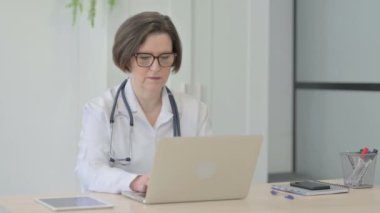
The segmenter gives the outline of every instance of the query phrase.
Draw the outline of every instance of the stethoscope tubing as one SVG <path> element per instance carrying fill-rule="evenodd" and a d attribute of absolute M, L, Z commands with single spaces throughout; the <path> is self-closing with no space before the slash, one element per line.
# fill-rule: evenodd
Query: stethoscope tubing
<path fill-rule="evenodd" d="M 132 129 L 134 125 L 134 120 L 133 116 L 132 111 L 126 97 L 125 91 L 125 87 L 128 81 L 128 78 L 122 82 L 117 91 L 114 100 L 110 116 L 110 131 L 111 129 L 110 135 L 111 133 L 110 142 L 110 149 L 109 153 L 110 157 L 109 162 L 114 163 L 117 161 L 121 163 L 125 161 L 127 165 L 131 162 L 132 158 L 132 142 L 130 139 L 128 143 L 129 149 L 129 156 L 125 158 L 118 158 L 114 157 L 112 153 L 113 133 L 113 125 L 115 121 L 115 113 L 118 99 L 121 92 L 121 96 L 128 113 L 130 121 L 130 128 L 129 137 L 131 140 Z M 180 137 L 181 135 L 181 130 L 180 126 L 179 115 L 177 105 L 173 95 L 169 88 L 165 87 L 165 88 L 167 92 L 173 115 L 173 136 L 176 137 Z"/>

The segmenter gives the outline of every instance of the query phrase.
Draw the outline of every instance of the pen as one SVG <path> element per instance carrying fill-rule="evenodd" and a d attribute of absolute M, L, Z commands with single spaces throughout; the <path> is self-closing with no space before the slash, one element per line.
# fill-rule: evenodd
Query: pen
<path fill-rule="evenodd" d="M 368 152 L 369 151 L 367 147 L 366 147 L 362 149 L 361 154 L 361 159 L 365 159 L 364 158 Z"/>
<path fill-rule="evenodd" d="M 285 196 L 283 197 L 289 200 L 294 200 L 295 198 L 293 195 L 289 194 L 274 190 L 271 190 L 270 193 L 275 196 L 281 194 L 282 194 Z"/>

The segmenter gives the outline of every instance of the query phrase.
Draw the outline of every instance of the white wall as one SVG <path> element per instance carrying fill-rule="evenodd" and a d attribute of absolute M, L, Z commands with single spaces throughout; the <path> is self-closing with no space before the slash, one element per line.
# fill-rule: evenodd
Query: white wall
<path fill-rule="evenodd" d="M 299 31 L 297 38 L 298 48 L 297 63 L 297 81 L 325 82 L 351 82 L 376 83 L 380 82 L 380 71 L 379 73 L 380 62 L 379 58 L 380 52 L 380 30 L 377 23 L 380 17 L 379 13 L 380 1 L 376 0 L 362 0 L 359 2 L 356 0 L 302 0 L 297 2 L 298 14 L 298 27 Z"/>
<path fill-rule="evenodd" d="M 358 151 L 362 148 L 367 147 L 371 149 L 375 148 L 379 148 L 380 135 L 378 130 L 380 125 L 380 114 L 377 112 L 380 107 L 380 92 L 345 91 L 299 90 L 297 94 L 297 172 L 304 175 L 319 179 L 337 179 L 343 177 L 341 165 L 340 152 L 351 151 Z M 380 170 L 378 164 L 376 170 L 375 180 L 377 184 L 380 183 Z"/>
<path fill-rule="evenodd" d="M 104 29 L 98 30 L 105 24 L 100 21 L 104 15 L 99 10 L 97 28 L 89 29 L 86 18 L 82 18 L 76 26 L 72 27 L 71 11 L 65 7 L 67 2 L 63 1 L 0 1 L 0 56 L 1 64 L 0 93 L 0 145 L 0 195 L 9 194 L 34 194 L 44 192 L 63 192 L 78 191 L 78 185 L 74 170 L 81 119 L 81 111 L 83 103 L 91 97 L 96 95 L 106 88 L 106 76 L 105 49 Z"/>
<path fill-rule="evenodd" d="M 268 139 L 269 143 L 268 162 L 268 167 L 269 173 L 287 173 L 292 172 L 293 148 L 293 137 L 292 133 L 293 129 L 292 123 L 293 117 L 293 99 L 292 101 L 293 91 L 293 0 L 272 0 L 270 3 L 270 25 L 269 58 L 269 116 Z"/>
<path fill-rule="evenodd" d="M 49 191 L 75 191 L 77 185 L 73 170 L 76 151 L 78 130 L 80 121 L 79 116 L 78 95 L 79 85 L 78 72 L 78 54 L 76 34 L 71 25 L 70 12 L 64 8 L 64 2 L 58 1 L 0 1 L 0 52 L 1 64 L 0 93 L 0 139 L 1 143 L 0 156 L 0 194 L 14 194 L 35 193 Z"/>

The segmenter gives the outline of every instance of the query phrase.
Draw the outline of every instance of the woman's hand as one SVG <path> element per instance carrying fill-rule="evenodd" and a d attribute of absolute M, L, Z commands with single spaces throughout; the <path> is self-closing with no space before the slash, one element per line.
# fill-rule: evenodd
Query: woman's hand
<path fill-rule="evenodd" d="M 148 185 L 149 181 L 149 176 L 147 175 L 139 175 L 131 182 L 130 187 L 133 191 L 138 192 L 144 192 L 144 194 L 147 190 Z"/>

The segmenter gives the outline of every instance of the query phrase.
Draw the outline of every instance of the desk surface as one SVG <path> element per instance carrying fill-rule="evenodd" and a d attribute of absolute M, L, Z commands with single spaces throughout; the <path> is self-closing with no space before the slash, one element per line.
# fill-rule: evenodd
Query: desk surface
<path fill-rule="evenodd" d="M 120 195 L 97 193 L 88 193 L 92 196 L 114 204 L 114 208 L 110 209 L 67 211 L 72 212 L 84 213 L 89 212 L 114 212 L 155 213 L 171 213 L 216 212 L 220 213 L 241 212 L 269 212 L 274 213 L 278 212 L 285 213 L 314 213 L 345 212 L 343 213 L 374 212 L 378 212 L 380 207 L 380 185 L 370 189 L 351 189 L 349 193 L 332 195 L 314 196 L 295 196 L 294 200 L 285 199 L 282 195 L 273 196 L 270 192 L 271 184 L 253 184 L 247 198 L 242 200 L 233 200 L 168 204 L 150 205 L 145 205 L 128 199 Z M 18 213 L 25 212 L 35 212 L 42 213 L 51 211 L 33 200 L 37 197 L 47 197 L 45 196 L 28 196 L 0 197 L 0 212 L 14 212 Z M 61 194 L 57 196 L 70 196 L 75 194 Z"/>

